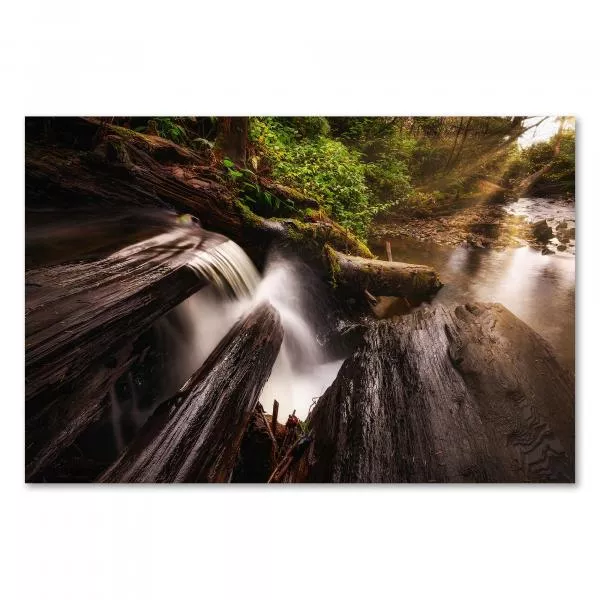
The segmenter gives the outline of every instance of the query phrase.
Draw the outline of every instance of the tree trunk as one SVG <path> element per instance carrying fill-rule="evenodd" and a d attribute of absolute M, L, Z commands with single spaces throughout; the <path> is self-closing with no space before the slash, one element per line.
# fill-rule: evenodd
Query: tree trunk
<path fill-rule="evenodd" d="M 454 154 L 455 149 L 459 138 L 462 127 L 463 121 L 463 117 L 460 117 L 460 120 L 458 128 L 456 132 L 456 133 L 451 151 L 448 160 L 446 164 L 446 169 L 444 170 L 448 171 L 450 167 Z"/>
<path fill-rule="evenodd" d="M 367 247 L 346 231 L 323 215 L 316 221 L 302 222 L 296 219 L 265 219 L 253 213 L 238 200 L 235 190 L 223 184 L 224 172 L 211 164 L 211 158 L 189 150 L 162 138 L 142 134 L 89 119 L 58 119 L 52 134 L 69 145 L 48 144 L 31 133 L 26 141 L 26 206 L 47 206 L 50 202 L 57 206 L 102 208 L 106 211 L 128 207 L 147 209 L 166 208 L 195 215 L 206 229 L 222 233 L 242 246 L 258 266 L 262 264 L 269 246 L 274 242 L 291 246 L 308 260 L 320 263 L 323 246 L 326 242 L 341 251 L 367 257 L 373 257 Z M 315 201 L 301 197 L 299 192 L 259 178 L 259 184 L 281 198 L 289 199 L 299 206 L 315 207 Z M 73 132 L 77 133 L 78 146 L 74 147 Z"/>
<path fill-rule="evenodd" d="M 515 187 L 515 194 L 520 197 L 526 195 L 528 192 L 540 178 L 550 171 L 552 167 L 552 161 L 559 156 L 565 122 L 565 117 L 560 117 L 560 123 L 556 138 L 555 144 L 553 150 L 553 156 L 552 160 L 541 168 L 524 179 Z"/>
<path fill-rule="evenodd" d="M 226 482 L 230 480 L 235 465 L 243 434 L 276 358 L 283 338 L 283 331 L 278 314 L 269 304 L 263 303 L 235 325 L 201 367 L 174 398 L 160 406 L 134 440 L 112 467 L 100 478 L 100 482 Z"/>
<path fill-rule="evenodd" d="M 289 470 L 283 481 L 338 482 L 574 482 L 574 382 L 572 374 L 561 368 L 547 342 L 500 304 L 473 304 L 449 309 L 440 306 L 405 316 L 394 321 L 380 321 L 372 324 L 366 333 L 364 342 L 344 364 L 336 380 L 319 401 L 308 419 L 313 438 L 310 448 Z"/>
<path fill-rule="evenodd" d="M 454 162 L 455 166 L 459 164 L 461 155 L 466 139 L 472 119 L 473 118 L 469 117 L 466 123 L 464 128 L 462 137 L 461 142 L 458 148 Z"/>
<path fill-rule="evenodd" d="M 26 179 L 27 205 L 43 204 L 51 201 L 59 205 L 102 207 L 105 211 L 124 206 L 155 210 L 158 206 L 171 207 L 196 215 L 207 229 L 224 234 L 241 245 L 260 268 L 270 245 L 275 243 L 290 247 L 330 280 L 335 278 L 330 260 L 324 259 L 323 247 L 327 244 L 336 250 L 366 258 L 374 258 L 368 248 L 345 230 L 324 216 L 314 221 L 289 218 L 267 219 L 257 216 L 244 206 L 219 179 L 222 175 L 209 166 L 207 158 L 158 137 L 140 134 L 91 120 L 79 119 L 74 123 L 55 124 L 57 137 L 76 130 L 82 149 L 76 150 L 60 146 L 48 146 L 38 143 L 28 145 L 26 155 Z M 283 197 L 288 197 L 296 203 L 314 206 L 314 200 L 297 198 L 298 192 L 260 180 L 261 185 Z M 362 283 L 346 287 L 344 291 L 364 298 Z M 383 286 L 394 295 L 406 287 L 406 280 L 400 288 L 392 284 Z M 368 276 L 369 283 L 376 286 L 381 277 Z M 378 289 L 368 289 L 373 294 L 389 295 Z M 364 271 L 355 267 L 352 272 L 358 274 Z M 352 276 L 348 268 L 345 279 Z M 362 263 L 363 270 L 369 263 Z"/>
<path fill-rule="evenodd" d="M 217 123 L 217 135 L 216 146 L 223 156 L 242 166 L 246 164 L 249 117 L 219 117 Z"/>
<path fill-rule="evenodd" d="M 26 275 L 26 478 L 30 478 L 76 438 L 80 431 L 101 416 L 110 387 L 135 359 L 133 342 L 161 316 L 205 285 L 208 281 L 187 266 L 201 249 L 210 251 L 211 246 L 222 241 L 222 236 L 213 236 L 202 241 L 196 228 L 181 228 L 150 238 L 96 261 L 57 265 L 28 271 Z"/>

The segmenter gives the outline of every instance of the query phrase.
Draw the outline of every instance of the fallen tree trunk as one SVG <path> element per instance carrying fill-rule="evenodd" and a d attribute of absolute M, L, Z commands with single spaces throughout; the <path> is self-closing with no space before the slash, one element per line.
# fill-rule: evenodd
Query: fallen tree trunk
<path fill-rule="evenodd" d="M 241 441 L 262 389 L 269 376 L 283 338 L 283 332 L 278 313 L 268 304 L 262 304 L 234 326 L 200 368 L 173 399 L 163 404 L 151 417 L 133 442 L 110 469 L 100 477 L 100 482 L 226 482 L 230 480 L 236 461 Z"/>
<path fill-rule="evenodd" d="M 26 189 L 27 205 L 44 204 L 51 200 L 67 206 L 89 204 L 111 206 L 171 207 L 197 216 L 207 229 L 224 234 L 244 247 L 255 262 L 261 263 L 270 242 L 279 242 L 300 247 L 304 253 L 318 260 L 324 243 L 328 243 L 340 250 L 364 256 L 372 256 L 369 250 L 351 234 L 324 216 L 317 222 L 301 222 L 295 219 L 265 219 L 253 213 L 238 199 L 236 190 L 224 183 L 225 172 L 212 163 L 213 157 L 189 150 L 157 136 L 147 135 L 91 119 L 57 118 L 51 124 L 54 143 L 50 144 L 39 132 L 41 119 L 28 119 L 26 131 Z M 284 197 L 293 193 L 290 199 L 301 204 L 293 191 L 261 178 L 260 184 Z M 309 206 L 315 202 L 307 199 Z"/>
<path fill-rule="evenodd" d="M 330 247 L 326 247 L 327 252 L 335 282 L 347 290 L 351 290 L 357 295 L 362 294 L 365 290 L 377 296 L 399 296 L 409 298 L 415 298 L 431 296 L 441 288 L 442 284 L 436 271 L 428 266 L 350 256 L 337 251 Z"/>
<path fill-rule="evenodd" d="M 49 201 L 69 206 L 92 205 L 109 206 L 171 207 L 198 216 L 204 228 L 224 234 L 242 246 L 259 267 L 263 264 L 269 246 L 274 243 L 290 247 L 298 254 L 318 268 L 326 278 L 336 280 L 338 265 L 322 252 L 326 245 L 339 252 L 368 259 L 374 257 L 368 248 L 347 231 L 326 217 L 315 200 L 303 197 L 299 192 L 258 176 L 256 184 L 299 207 L 310 208 L 310 214 L 300 211 L 297 218 L 264 218 L 255 214 L 239 200 L 235 186 L 226 185 L 224 172 L 211 163 L 212 158 L 192 151 L 156 136 L 146 135 L 91 119 L 54 119 L 52 127 L 60 144 L 49 145 L 34 131 L 29 133 L 26 151 L 26 188 L 28 205 L 43 205 Z M 391 267 L 379 275 L 375 263 L 348 262 L 350 258 L 341 260 L 344 270 L 344 280 L 352 284 L 344 287 L 344 293 L 363 297 L 365 280 L 370 284 L 369 291 L 376 295 L 418 295 L 422 289 L 435 290 L 437 276 L 428 268 L 418 266 L 410 277 L 405 274 L 405 267 Z M 30 129 L 38 124 L 36 120 L 31 120 Z M 417 284 L 418 290 L 411 289 L 411 283 Z"/>
<path fill-rule="evenodd" d="M 286 473 L 285 482 L 574 482 L 574 382 L 572 374 L 561 368 L 547 342 L 500 304 L 473 304 L 450 309 L 440 306 L 395 319 L 373 323 L 366 332 L 364 342 L 344 364 L 336 380 L 319 401 L 308 419 L 313 438 L 310 448 Z"/>
<path fill-rule="evenodd" d="M 202 245 L 197 231 L 181 229 L 162 234 L 94 262 L 59 265 L 28 271 L 26 275 L 26 387 L 26 479 L 30 479 L 72 441 L 86 427 L 101 416 L 107 393 L 118 377 L 136 360 L 133 342 L 161 316 L 206 284 L 207 280 L 188 267 L 200 251 L 222 240 L 216 237 Z"/>

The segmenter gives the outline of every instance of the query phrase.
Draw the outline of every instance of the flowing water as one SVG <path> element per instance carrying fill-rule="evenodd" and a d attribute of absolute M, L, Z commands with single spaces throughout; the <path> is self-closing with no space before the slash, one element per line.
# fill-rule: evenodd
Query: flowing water
<path fill-rule="evenodd" d="M 304 420 L 313 401 L 320 396 L 333 381 L 342 364 L 342 360 L 329 360 L 318 342 L 316 333 L 310 318 L 310 298 L 306 298 L 309 284 L 299 265 L 274 253 L 268 259 L 262 278 L 254 268 L 236 272 L 236 279 L 243 273 L 246 292 L 238 294 L 235 298 L 226 298 L 219 287 L 207 287 L 192 296 L 175 309 L 172 315 L 187 332 L 187 338 L 177 351 L 181 358 L 177 363 L 181 373 L 180 378 L 186 379 L 201 365 L 237 320 L 257 303 L 267 300 L 278 310 L 284 331 L 282 346 L 273 368 L 272 373 L 261 394 L 260 402 L 269 413 L 275 399 L 279 402 L 280 420 L 295 410 L 298 417 Z M 236 266 L 250 261 L 244 253 L 244 260 L 235 253 Z"/>
<path fill-rule="evenodd" d="M 320 296 L 317 283 L 302 265 L 273 251 L 269 256 L 262 276 L 242 249 L 232 241 L 226 239 L 221 244 L 194 252 L 187 266 L 213 283 L 193 295 L 163 317 L 154 325 L 152 345 L 155 357 L 145 362 L 135 375 L 131 372 L 118 383 L 119 393 L 111 391 L 111 421 L 116 449 L 120 451 L 135 434 L 160 403 L 175 393 L 204 362 L 237 320 L 262 301 L 268 300 L 278 311 L 284 331 L 282 346 L 259 400 L 267 412 L 271 412 L 274 400 L 278 400 L 280 421 L 295 410 L 298 417 L 304 419 L 313 403 L 333 381 L 342 364 L 342 360 L 329 360 L 318 342 L 314 324 L 315 313 L 320 312 L 313 299 Z"/>
<path fill-rule="evenodd" d="M 500 302 L 545 338 L 554 348 L 559 358 L 566 367 L 575 368 L 575 242 L 570 243 L 565 251 L 556 251 L 559 241 L 555 238 L 547 244 L 556 253 L 544 255 L 540 251 L 527 246 L 503 250 L 480 249 L 467 247 L 451 247 L 404 238 L 390 240 L 394 260 L 430 265 L 440 273 L 444 286 L 432 300 L 431 304 L 448 303 L 463 303 L 477 301 Z M 566 202 L 524 198 L 506 206 L 507 212 L 522 215 L 532 222 L 545 218 L 556 232 L 556 226 L 562 221 L 567 221 L 568 227 L 575 227 L 575 207 L 573 202 Z M 379 255 L 385 255 L 383 248 L 377 248 Z"/>

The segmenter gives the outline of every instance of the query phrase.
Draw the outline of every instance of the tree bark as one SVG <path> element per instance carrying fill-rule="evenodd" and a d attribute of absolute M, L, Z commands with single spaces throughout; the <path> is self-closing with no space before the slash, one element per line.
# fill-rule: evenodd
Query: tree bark
<path fill-rule="evenodd" d="M 175 397 L 161 406 L 148 421 L 134 441 L 108 471 L 101 476 L 100 482 L 226 482 L 230 480 L 236 461 L 242 437 L 279 350 L 283 337 L 283 331 L 278 314 L 268 303 L 263 303 L 235 325 L 209 357 L 202 367 L 195 373 Z"/>
<path fill-rule="evenodd" d="M 449 309 L 441 306 L 402 317 L 394 321 L 379 321 L 369 326 L 364 342 L 344 364 L 336 380 L 319 401 L 308 419 L 308 426 L 314 438 L 309 449 L 289 470 L 283 481 L 345 482 L 574 482 L 574 382 L 572 374 L 561 368 L 547 342 L 500 304 L 473 304 Z"/>
<path fill-rule="evenodd" d="M 96 261 L 59 265 L 27 271 L 26 276 L 26 387 L 26 479 L 30 479 L 102 414 L 109 389 L 135 359 L 133 342 L 161 316 L 205 285 L 208 281 L 187 266 L 200 249 L 210 249 L 211 245 L 222 241 L 222 236 L 213 236 L 202 243 L 197 229 L 180 228 L 151 238 Z"/>
<path fill-rule="evenodd" d="M 231 159 L 234 163 L 245 166 L 247 157 L 247 146 L 249 117 L 220 117 L 217 121 L 217 136 L 216 145 L 219 151 L 223 153 L 224 157 Z"/>
<path fill-rule="evenodd" d="M 368 290 L 370 294 L 377 296 L 396 296 L 414 299 L 432 295 L 441 288 L 442 284 L 436 271 L 427 266 L 373 259 L 367 259 L 343 254 L 327 247 L 327 253 L 331 266 L 331 271 L 336 284 L 346 291 L 354 295 L 364 294 L 364 290 Z"/>

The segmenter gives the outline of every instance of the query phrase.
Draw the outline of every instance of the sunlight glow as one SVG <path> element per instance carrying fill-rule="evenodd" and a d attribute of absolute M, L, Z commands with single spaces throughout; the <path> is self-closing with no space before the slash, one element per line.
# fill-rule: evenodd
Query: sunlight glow
<path fill-rule="evenodd" d="M 559 117 L 554 116 L 550 116 L 539 125 L 525 132 L 518 140 L 519 146 L 524 148 L 536 143 L 545 141 L 549 139 L 557 133 L 559 128 Z M 524 124 L 526 127 L 531 126 L 543 118 L 538 116 L 525 119 Z M 565 128 L 571 129 L 574 128 L 574 119 L 569 119 L 565 124 Z"/>

